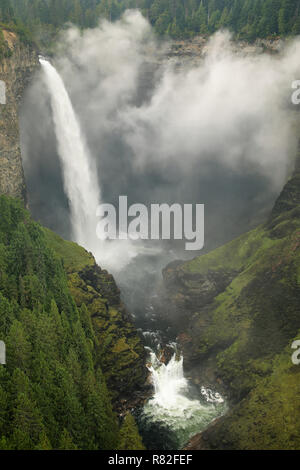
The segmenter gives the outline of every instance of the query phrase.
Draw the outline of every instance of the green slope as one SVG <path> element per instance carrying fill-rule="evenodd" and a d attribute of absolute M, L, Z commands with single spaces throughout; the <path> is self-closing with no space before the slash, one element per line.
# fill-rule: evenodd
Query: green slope
<path fill-rule="evenodd" d="M 163 274 L 169 291 L 170 309 L 177 309 L 177 315 L 186 314 L 188 326 L 184 331 L 179 330 L 186 358 L 186 366 L 192 370 L 201 369 L 202 378 L 214 377 L 228 393 L 232 407 L 229 413 L 200 437 L 196 447 L 201 448 L 268 449 L 277 448 L 300 449 L 300 366 L 293 365 L 291 344 L 296 339 L 300 339 L 300 174 L 298 168 L 283 190 L 267 223 L 210 253 L 178 266 L 168 267 Z"/>
<path fill-rule="evenodd" d="M 124 380 L 127 384 L 126 393 L 131 394 L 143 386 L 146 375 L 142 345 L 120 301 L 119 294 L 112 277 L 95 265 L 93 257 L 74 243 L 66 242 L 52 232 L 43 228 L 32 220 L 19 201 L 0 196 L 0 339 L 5 341 L 7 349 L 7 366 L 0 366 L 0 449 L 116 449 L 128 442 L 131 448 L 143 448 L 134 420 L 128 417 L 125 426 L 120 427 L 115 411 L 125 393 Z M 134 368 L 134 373 L 128 369 L 127 365 Z M 123 414 L 127 412 L 129 407 L 124 407 Z"/>

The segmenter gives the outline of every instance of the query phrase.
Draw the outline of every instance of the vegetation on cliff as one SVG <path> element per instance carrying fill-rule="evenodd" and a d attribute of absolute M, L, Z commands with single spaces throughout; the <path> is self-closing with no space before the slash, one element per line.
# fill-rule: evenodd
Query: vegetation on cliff
<path fill-rule="evenodd" d="M 95 266 L 92 256 L 74 243 L 64 241 L 32 220 L 19 201 L 1 195 L 0 202 L 0 337 L 7 345 L 7 366 L 0 366 L 0 449 L 116 449 L 121 447 L 125 449 L 143 448 L 133 417 L 128 416 L 120 427 L 112 405 L 123 396 L 125 381 L 127 393 L 131 393 L 142 385 L 146 374 L 143 359 L 143 347 L 122 306 L 112 278 Z M 133 370 L 121 370 L 126 360 Z"/>
<path fill-rule="evenodd" d="M 1 30 L 0 28 L 0 60 L 6 57 L 10 57 L 12 53 L 10 48 L 9 48 L 8 44 L 5 39 L 2 28 Z"/>
<path fill-rule="evenodd" d="M 19 25 L 23 24 L 38 33 L 39 38 L 46 41 L 56 29 L 61 27 L 69 21 L 82 27 L 95 27 L 100 18 L 106 18 L 112 21 L 118 19 L 127 8 L 139 8 L 158 33 L 176 38 L 189 37 L 199 34 L 205 35 L 210 34 L 221 28 L 230 28 L 240 39 L 253 40 L 257 37 L 264 38 L 278 35 L 299 34 L 300 30 L 299 0 L 174 0 L 170 2 L 165 0 L 35 0 L 1 0 L 0 16 L 5 23 L 14 22 Z"/>
<path fill-rule="evenodd" d="M 223 382 L 231 400 L 232 406 L 231 412 L 200 436 L 199 448 L 270 449 L 300 449 L 299 415 L 300 411 L 300 367 L 293 364 L 291 344 L 300 337 L 300 173 L 297 169 L 280 196 L 267 223 L 208 254 L 181 265 L 167 268 L 164 273 L 172 305 L 180 312 L 186 312 L 189 325 L 181 336 L 188 367 L 201 367 L 203 377 L 214 371 L 216 381 Z"/>

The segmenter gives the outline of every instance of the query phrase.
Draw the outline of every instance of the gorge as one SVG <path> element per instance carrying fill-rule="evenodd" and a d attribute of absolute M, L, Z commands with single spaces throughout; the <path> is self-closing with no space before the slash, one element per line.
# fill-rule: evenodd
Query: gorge
<path fill-rule="evenodd" d="M 64 185 L 70 205 L 72 226 L 73 230 L 72 236 L 77 243 L 83 246 L 94 254 L 99 263 L 101 263 L 101 255 L 107 248 L 104 239 L 98 248 L 95 243 L 96 237 L 95 218 L 96 210 L 99 200 L 100 188 L 92 170 L 88 150 L 84 142 L 79 124 L 63 82 L 55 69 L 47 60 L 39 58 L 45 74 L 51 97 L 55 126 L 64 178 Z M 150 353 L 152 365 L 149 369 L 154 386 L 154 396 L 145 406 L 139 418 L 140 431 L 148 448 L 160 445 L 159 441 L 153 443 L 153 439 L 147 442 L 147 435 L 144 430 L 156 423 L 158 428 L 166 429 L 166 433 L 175 435 L 175 439 L 170 439 L 170 447 L 166 441 L 163 445 L 167 448 L 181 448 L 195 432 L 200 430 L 223 411 L 225 407 L 215 405 L 225 401 L 217 394 L 202 392 L 202 403 L 198 400 L 192 400 L 188 398 L 189 387 L 183 372 L 183 357 L 178 358 L 176 351 L 167 365 L 159 361 L 160 347 Z"/>
<path fill-rule="evenodd" d="M 17 214 L 35 244 L 34 231 L 41 232 L 41 245 L 51 249 L 65 283 L 62 296 L 52 286 L 44 301 L 46 310 L 53 295 L 60 313 L 65 309 L 76 317 L 78 308 L 87 342 L 83 341 L 78 325 L 74 327 L 90 368 L 83 381 L 75 367 L 71 369 L 72 383 L 93 386 L 99 364 L 112 398 L 112 405 L 125 427 L 120 432 L 123 448 L 126 420 L 132 410 L 147 447 L 202 449 L 299 448 L 299 368 L 291 362 L 290 346 L 299 334 L 299 156 L 296 151 L 298 118 L 282 103 L 284 79 L 280 69 L 292 76 L 299 68 L 294 63 L 299 47 L 297 42 L 283 51 L 280 61 L 260 54 L 252 58 L 232 54 L 226 36 L 217 36 L 211 46 L 212 52 L 196 66 L 185 65 L 185 56 L 174 66 L 150 55 L 145 58 L 143 41 L 136 37 L 135 29 L 149 33 L 148 26 L 138 16 L 129 15 L 126 22 L 79 37 L 74 29 L 67 32 L 66 44 L 72 37 L 72 48 L 54 58 L 57 69 L 47 60 L 40 58 L 46 83 L 38 72 L 26 94 L 21 110 L 21 138 L 29 204 L 34 217 L 49 228 L 36 228 L 12 203 L 2 202 L 3 213 Z M 152 244 L 100 243 L 96 236 L 96 208 L 100 200 L 114 202 L 126 187 L 131 201 L 142 194 L 146 204 L 154 186 L 154 202 L 171 202 L 175 196 L 179 202 L 208 201 L 208 244 L 202 255 L 190 260 L 180 243 Z M 25 198 L 23 173 L 19 151 L 10 159 L 11 150 L 7 148 L 4 157 L 11 177 L 5 170 L 1 175 L 2 193 Z M 30 261 L 28 270 L 21 266 L 15 286 L 21 307 L 34 311 L 33 280 L 26 286 L 31 272 Z M 258 79 L 258 94 L 232 104 L 238 85 L 242 97 L 253 77 L 246 80 L 247 72 Z M 233 67 L 236 72 L 247 69 L 240 82 L 229 76 L 226 82 L 228 98 L 215 80 Z M 102 44 L 103 36 L 112 43 L 116 63 L 96 47 L 87 48 L 88 43 Z M 77 435 L 68 427 L 66 436 L 85 446 L 89 438 Z M 18 58 L 12 56 L 5 67 L 13 77 Z M 172 117 L 175 109 L 182 114 L 184 133 Z M 128 58 L 122 58 L 124 50 L 118 34 L 132 48 Z M 3 254 L 2 272 L 12 272 L 10 262 Z M 264 74 L 267 69 L 276 85 L 271 91 Z M 50 228 L 83 246 L 87 251 L 53 233 Z M 107 404 L 106 419 L 118 435 Z M 1 122 L 6 130 L 11 118 L 1 114 Z M 8 284 L 3 277 L 1 287 L 9 300 Z M 48 438 L 53 447 L 60 445 L 52 432 Z M 217 107 L 222 116 L 211 113 L 219 99 L 222 106 Z M 89 395 L 85 389 L 84 408 L 88 411 Z M 235 118 L 228 124 L 226 105 Z M 265 98 L 264 103 L 255 101 L 263 89 Z M 264 124 L 271 107 L 274 119 Z M 103 448 L 121 445 L 112 439 Z M 218 189 L 216 195 L 209 191 L 212 181 Z M 18 160 L 18 172 L 7 163 Z M 32 51 L 33 62 L 37 68 L 37 53 Z M 135 435 L 135 447 L 141 448 L 141 442 Z M 198 118 L 200 122 L 200 138 L 195 123 Z M 26 325 L 24 313 L 16 315 Z M 62 437 L 66 423 L 59 423 Z M 132 423 L 129 434 L 138 433 Z M 155 393 L 149 383 L 150 369 Z M 214 122 L 216 132 L 208 135 Z M 14 445 L 22 445 L 14 435 Z M 184 166 L 189 157 L 190 171 Z M 50 286 L 50 274 L 44 284 Z M 148 437 L 157 433 L 157 440 Z M 7 320 L 7 335 L 11 320 Z M 146 76 L 139 73 L 147 68 Z M 14 139 L 17 126 L 14 120 Z"/>

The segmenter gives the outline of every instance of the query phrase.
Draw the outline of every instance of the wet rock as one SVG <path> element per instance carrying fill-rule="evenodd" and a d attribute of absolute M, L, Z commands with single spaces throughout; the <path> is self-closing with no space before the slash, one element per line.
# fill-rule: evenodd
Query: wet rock
<path fill-rule="evenodd" d="M 38 52 L 34 47 L 23 43 L 14 32 L 4 31 L 4 38 L 6 41 L 10 52 L 8 57 L 2 58 L 0 62 L 0 80 L 4 81 L 6 88 L 6 104 L 0 104 L 1 113 L 0 116 L 0 193 L 19 198 L 26 202 L 26 189 L 20 147 L 18 115 L 18 107 L 24 92 L 34 72 L 39 67 Z"/>

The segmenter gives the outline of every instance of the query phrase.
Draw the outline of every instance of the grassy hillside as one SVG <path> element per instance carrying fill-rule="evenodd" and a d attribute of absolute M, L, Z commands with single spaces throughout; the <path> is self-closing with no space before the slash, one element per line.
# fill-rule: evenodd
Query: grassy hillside
<path fill-rule="evenodd" d="M 200 448 L 269 449 L 300 449 L 300 366 L 293 365 L 291 344 L 296 339 L 300 339 L 300 173 L 298 169 L 282 192 L 267 223 L 208 254 L 176 267 L 171 266 L 165 270 L 164 277 L 170 293 L 171 307 L 188 312 L 188 327 L 182 332 L 181 336 L 187 360 L 187 367 L 193 368 L 202 367 L 202 377 L 214 376 L 214 380 L 222 384 L 227 391 L 232 405 L 230 413 L 204 434 L 197 443 Z"/>
<path fill-rule="evenodd" d="M 146 374 L 144 364 L 143 347 L 121 303 L 113 279 L 96 265 L 91 255 L 74 243 L 66 242 L 32 220 L 19 201 L 0 196 L 0 339 L 5 341 L 7 349 L 7 366 L 0 366 L 0 449 L 111 449 L 126 448 L 127 443 L 133 448 L 144 448 L 133 419 L 127 417 L 121 427 L 113 409 L 125 392 L 123 380 L 127 383 L 126 393 L 130 394 L 144 385 Z M 127 364 L 134 369 L 132 373 L 127 368 Z"/>

